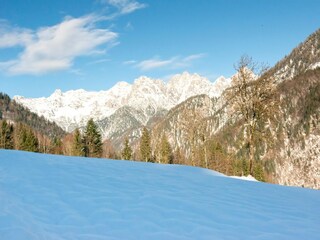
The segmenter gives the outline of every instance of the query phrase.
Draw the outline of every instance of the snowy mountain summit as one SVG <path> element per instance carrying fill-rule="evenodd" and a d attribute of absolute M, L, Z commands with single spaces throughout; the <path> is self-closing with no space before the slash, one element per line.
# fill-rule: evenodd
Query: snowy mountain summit
<path fill-rule="evenodd" d="M 175 75 L 166 83 L 162 80 L 149 78 L 144 75 L 135 80 L 133 84 L 125 82 L 119 82 L 110 89 L 105 91 L 93 92 L 86 91 L 82 89 L 63 92 L 58 89 L 50 97 L 34 98 L 25 98 L 21 96 L 15 96 L 14 100 L 39 115 L 44 117 L 49 120 L 55 122 L 66 131 L 70 132 L 79 127 L 83 127 L 91 117 L 96 121 L 102 120 L 111 116 L 119 109 L 123 107 L 130 107 L 140 112 L 144 115 L 143 120 L 145 123 L 159 111 L 164 110 L 168 110 L 178 104 L 190 97 L 201 94 L 206 94 L 212 97 L 218 97 L 226 87 L 230 86 L 231 80 L 222 76 L 212 83 L 208 79 L 197 74 L 191 74 L 185 71 L 184 73 Z"/>

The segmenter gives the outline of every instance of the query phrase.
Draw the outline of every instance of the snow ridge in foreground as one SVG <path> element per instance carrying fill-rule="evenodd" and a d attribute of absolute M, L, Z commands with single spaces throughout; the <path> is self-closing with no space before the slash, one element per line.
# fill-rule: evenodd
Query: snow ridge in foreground
<path fill-rule="evenodd" d="M 317 239 L 320 235 L 320 192 L 315 190 L 280 186 L 229 178 L 213 171 L 192 167 L 173 165 L 163 165 L 133 162 L 47 155 L 15 151 L 0 150 L 0 239 Z"/>

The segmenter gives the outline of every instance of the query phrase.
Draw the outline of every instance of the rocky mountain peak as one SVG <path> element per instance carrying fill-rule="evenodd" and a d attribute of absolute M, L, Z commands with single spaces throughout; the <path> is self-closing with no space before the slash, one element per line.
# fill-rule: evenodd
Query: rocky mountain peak
<path fill-rule="evenodd" d="M 71 131 L 75 128 L 84 126 L 86 122 L 89 118 L 99 121 L 109 117 L 119 109 L 125 106 L 129 106 L 134 109 L 141 112 L 143 116 L 138 118 L 143 119 L 144 124 L 151 118 L 156 115 L 158 111 L 168 110 L 178 104 L 190 97 L 201 94 L 206 94 L 211 97 L 220 95 L 225 88 L 230 85 L 230 79 L 220 78 L 213 83 L 206 78 L 197 74 L 192 74 L 188 72 L 182 72 L 184 73 L 175 75 L 166 83 L 162 80 L 150 78 L 146 76 L 142 76 L 136 79 L 132 85 L 126 82 L 119 82 L 107 91 L 91 92 L 82 89 L 63 92 L 58 88 L 52 95 L 47 98 L 32 98 L 14 97 L 15 100 L 39 115 L 44 117 L 49 120 L 55 122 L 60 126 L 67 131 Z"/>

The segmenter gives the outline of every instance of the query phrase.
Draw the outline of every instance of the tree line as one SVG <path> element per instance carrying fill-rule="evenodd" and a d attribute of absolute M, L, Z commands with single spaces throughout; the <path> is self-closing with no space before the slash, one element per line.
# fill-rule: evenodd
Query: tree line
<path fill-rule="evenodd" d="M 41 150 L 41 146 L 39 142 L 39 140 L 35 133 L 31 128 L 26 125 L 19 123 L 14 125 L 9 122 L 5 120 L 1 120 L 0 123 L 0 148 L 7 149 L 12 149 L 28 151 L 36 152 L 40 152 Z"/>
<path fill-rule="evenodd" d="M 246 175 L 250 173 L 249 161 L 243 159 L 239 160 L 227 153 L 223 148 L 221 144 L 214 139 L 207 140 L 204 145 L 194 145 L 189 157 L 178 147 L 174 150 L 169 141 L 167 135 L 163 133 L 159 139 L 152 139 L 151 131 L 144 127 L 138 144 L 138 148 L 133 149 L 128 138 L 125 139 L 120 154 L 113 150 L 113 155 L 109 156 L 110 150 L 106 151 L 103 146 L 102 137 L 97 125 L 90 119 L 87 123 L 86 127 L 81 131 L 77 128 L 71 135 L 72 139 L 50 139 L 45 136 L 40 134 L 24 124 L 20 123 L 13 124 L 5 120 L 0 121 L 0 148 L 7 149 L 12 149 L 35 152 L 58 154 L 87 157 L 94 157 L 99 158 L 103 157 L 117 159 L 140 161 L 156 163 L 189 165 L 203 167 L 215 170 L 230 175 Z M 263 170 L 260 165 L 256 165 L 253 174 L 258 180 L 264 180 Z M 69 150 L 65 149 L 69 142 L 71 146 Z M 105 144 L 110 147 L 110 143 Z M 156 143 L 152 145 L 151 141 Z"/>

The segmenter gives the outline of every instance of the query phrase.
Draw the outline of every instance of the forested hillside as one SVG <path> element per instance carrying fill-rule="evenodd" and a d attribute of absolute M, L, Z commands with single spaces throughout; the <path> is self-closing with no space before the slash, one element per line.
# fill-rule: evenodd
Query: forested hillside
<path fill-rule="evenodd" d="M 61 138 L 66 134 L 56 123 L 48 121 L 43 117 L 41 117 L 19 104 L 12 100 L 8 95 L 4 93 L 0 93 L 0 119 L 8 120 L 9 121 L 22 123 L 30 127 L 36 131 L 52 139 L 57 138 Z"/>

